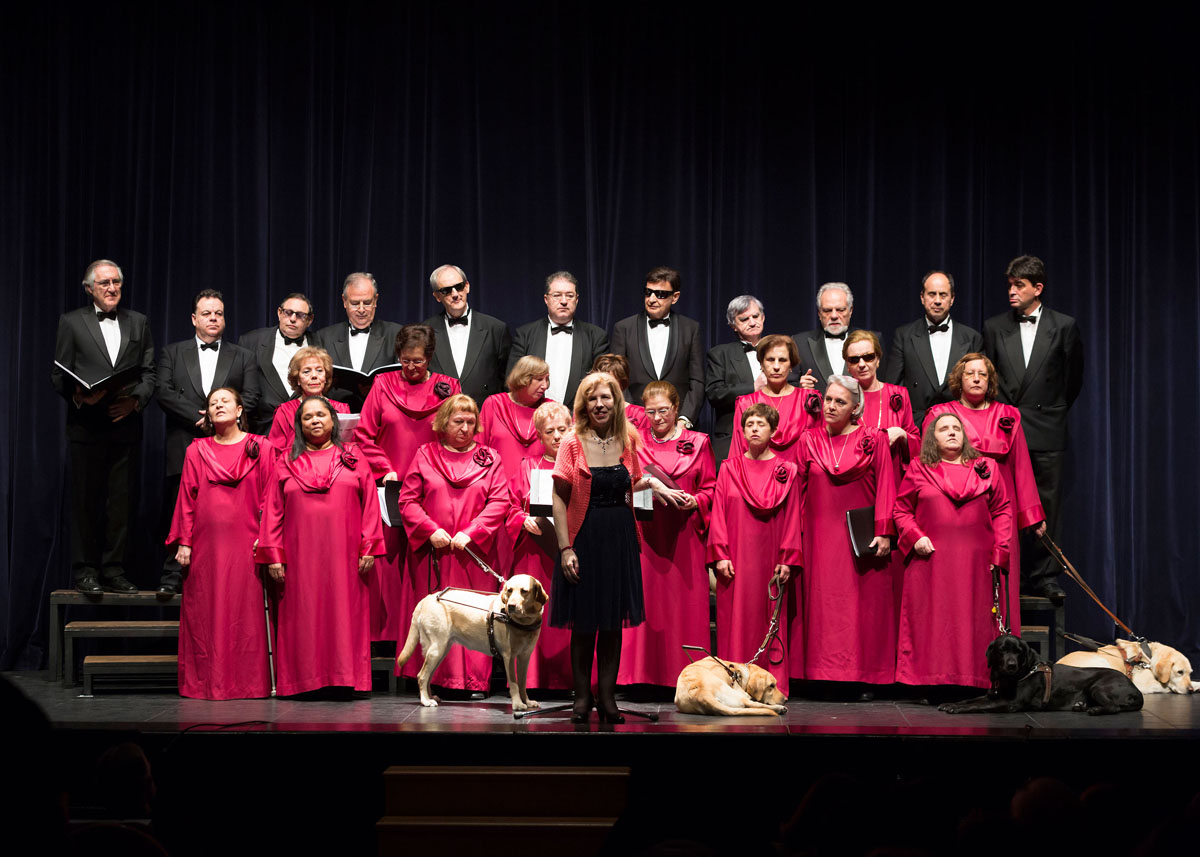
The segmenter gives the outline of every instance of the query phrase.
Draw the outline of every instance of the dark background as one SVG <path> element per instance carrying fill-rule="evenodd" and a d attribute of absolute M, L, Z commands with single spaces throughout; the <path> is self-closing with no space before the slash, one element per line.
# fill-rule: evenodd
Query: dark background
<path fill-rule="evenodd" d="M 127 276 L 123 305 L 148 314 L 158 346 L 190 336 L 191 296 L 205 286 L 225 292 L 230 338 L 271 323 L 281 296 L 296 289 L 314 296 L 318 327 L 343 318 L 339 294 L 345 273 L 369 269 L 381 282 L 381 318 L 417 322 L 432 312 L 427 276 L 438 263 L 458 263 L 470 275 L 472 306 L 517 325 L 540 315 L 542 278 L 553 269 L 572 269 L 583 283 L 580 317 L 606 327 L 638 309 L 645 270 L 668 263 L 684 273 L 680 312 L 700 319 L 709 347 L 729 338 L 723 307 L 734 294 L 755 293 L 766 303 L 768 332 L 790 333 L 815 327 L 814 291 L 821 282 L 844 279 L 856 291 L 854 325 L 887 331 L 918 316 L 919 275 L 933 266 L 951 270 L 959 286 L 954 318 L 975 327 L 1006 308 L 1004 265 L 1020 252 L 1042 256 L 1048 265 L 1046 303 L 1078 318 L 1087 350 L 1087 382 L 1073 413 L 1063 548 L 1105 601 L 1139 632 L 1193 653 L 1200 649 L 1200 590 L 1195 573 L 1200 265 L 1197 73 L 1186 4 L 1139 5 L 1137 18 L 1101 6 L 929 5 L 882 12 L 872 5 L 564 3 L 46 3 L 6 13 L 0 144 L 0 238 L 9 304 L 0 325 L 12 380 L 0 436 L 4 540 L 0 571 L 0 668 L 33 668 L 45 663 L 48 591 L 70 584 L 64 529 L 65 407 L 48 383 L 57 315 L 87 301 L 78 283 L 92 258 L 114 258 Z M 155 529 L 161 494 L 162 416 L 147 410 L 141 525 L 132 575 L 144 586 L 157 581 Z M 1112 627 L 1070 582 L 1069 628 L 1106 639 Z"/>

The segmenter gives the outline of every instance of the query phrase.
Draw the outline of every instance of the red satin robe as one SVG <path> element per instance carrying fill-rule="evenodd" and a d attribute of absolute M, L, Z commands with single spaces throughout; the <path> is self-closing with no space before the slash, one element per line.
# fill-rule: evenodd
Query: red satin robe
<path fill-rule="evenodd" d="M 770 441 L 770 446 L 777 456 L 794 463 L 798 460 L 796 442 L 807 429 L 823 424 L 819 391 L 794 387 L 791 393 L 776 398 L 761 391 L 737 397 L 735 404 L 733 433 L 729 455 L 731 459 L 742 455 L 748 450 L 741 422 L 743 412 L 752 405 L 762 403 L 770 405 L 778 411 L 780 416 L 779 424 Z"/>

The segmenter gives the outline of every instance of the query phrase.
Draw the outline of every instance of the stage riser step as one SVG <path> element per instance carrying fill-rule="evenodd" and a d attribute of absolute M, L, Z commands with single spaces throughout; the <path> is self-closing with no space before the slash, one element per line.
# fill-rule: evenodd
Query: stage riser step
<path fill-rule="evenodd" d="M 576 818 L 581 816 L 606 818 L 619 816 L 628 802 L 629 769 L 624 767 L 517 767 L 471 766 L 423 767 L 392 766 L 385 771 L 385 815 L 394 816 L 445 818 L 449 809 L 459 817 L 526 817 L 534 807 L 539 817 Z"/>
<path fill-rule="evenodd" d="M 92 655 L 84 658 L 83 669 L 84 695 L 93 695 L 94 685 L 93 679 L 98 676 L 177 676 L 178 659 L 176 655 Z"/>
<path fill-rule="evenodd" d="M 586 818 L 470 817 L 434 817 L 388 816 L 377 822 L 378 853 L 382 856 L 410 857 L 414 854 L 459 854 L 476 853 L 496 857 L 503 855 L 562 854 L 574 857 L 591 857 L 600 851 L 617 818 Z M 456 799 L 458 795 L 442 795 L 444 803 Z"/>
<path fill-rule="evenodd" d="M 76 638 L 177 638 L 179 633 L 179 620 L 126 620 L 124 621 L 78 621 L 68 622 L 64 630 L 65 648 L 64 658 L 65 666 L 65 683 L 69 686 L 75 684 L 75 659 L 74 642 Z"/>

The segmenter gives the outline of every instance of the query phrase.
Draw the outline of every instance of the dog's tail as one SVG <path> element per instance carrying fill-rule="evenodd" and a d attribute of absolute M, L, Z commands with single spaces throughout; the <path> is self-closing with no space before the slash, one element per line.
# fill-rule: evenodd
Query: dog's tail
<path fill-rule="evenodd" d="M 417 620 L 416 622 L 415 614 L 410 624 L 410 626 L 406 640 L 402 649 L 396 656 L 396 668 L 399 669 L 411 658 L 417 646 L 419 638 Z"/>

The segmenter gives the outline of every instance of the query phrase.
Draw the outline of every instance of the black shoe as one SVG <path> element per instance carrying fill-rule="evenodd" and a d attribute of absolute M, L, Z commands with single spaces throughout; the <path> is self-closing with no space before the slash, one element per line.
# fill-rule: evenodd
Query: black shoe
<path fill-rule="evenodd" d="M 591 710 L 593 706 L 593 701 L 590 695 L 582 699 L 577 698 L 573 704 L 570 722 L 575 723 L 588 723 Z"/>
<path fill-rule="evenodd" d="M 88 575 L 78 579 L 75 586 L 78 591 L 90 595 L 96 595 L 101 594 L 105 591 L 95 575 Z"/>
<path fill-rule="evenodd" d="M 875 695 L 873 691 L 869 690 L 863 690 L 857 697 L 857 702 L 871 702 L 875 700 Z"/>
<path fill-rule="evenodd" d="M 1034 588 L 1035 594 L 1041 597 L 1046 598 L 1055 606 L 1062 606 L 1064 602 L 1066 593 L 1064 589 L 1056 582 L 1052 580 L 1047 580 L 1037 584 Z"/>
<path fill-rule="evenodd" d="M 157 597 L 163 600 L 169 600 L 179 593 L 180 595 L 180 588 L 170 583 L 161 583 L 157 590 Z"/>
<path fill-rule="evenodd" d="M 624 717 L 616 707 L 611 710 L 607 710 L 603 705 L 597 707 L 597 713 L 599 722 L 603 723 L 622 724 L 626 722 Z"/>
<path fill-rule="evenodd" d="M 116 593 L 125 594 L 131 594 L 139 591 L 137 586 L 131 582 L 123 575 L 118 575 L 111 578 L 106 578 L 103 583 L 103 590 Z"/>

